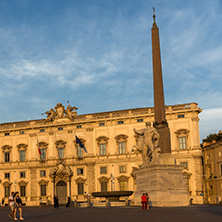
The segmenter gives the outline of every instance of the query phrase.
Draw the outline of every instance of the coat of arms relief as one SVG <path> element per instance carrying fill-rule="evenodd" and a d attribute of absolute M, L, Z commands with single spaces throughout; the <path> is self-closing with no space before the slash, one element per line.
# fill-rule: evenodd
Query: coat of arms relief
<path fill-rule="evenodd" d="M 74 119 L 77 115 L 77 112 L 75 110 L 79 109 L 74 106 L 72 107 L 69 103 L 68 106 L 66 108 L 60 103 L 59 103 L 53 108 L 55 109 L 51 108 L 50 110 L 43 113 L 41 114 L 46 114 L 47 116 L 44 123 L 48 123 L 52 122 L 56 119 L 67 118 L 71 120 L 72 121 L 74 121 Z"/>

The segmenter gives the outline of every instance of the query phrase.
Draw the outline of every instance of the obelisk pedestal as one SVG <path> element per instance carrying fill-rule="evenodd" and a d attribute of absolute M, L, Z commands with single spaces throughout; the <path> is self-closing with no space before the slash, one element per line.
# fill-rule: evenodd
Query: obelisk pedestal
<path fill-rule="evenodd" d="M 182 174 L 183 166 L 177 165 L 174 164 L 174 160 L 170 154 L 161 154 L 160 160 L 161 159 L 162 163 L 158 164 L 154 164 L 149 166 L 144 166 L 138 169 L 133 170 L 135 175 L 136 175 L 137 189 L 135 193 L 134 200 L 134 205 L 141 205 L 141 198 L 142 194 L 148 192 L 152 206 L 162 207 L 166 207 L 189 206 L 189 197 L 187 191 L 184 175 Z"/>

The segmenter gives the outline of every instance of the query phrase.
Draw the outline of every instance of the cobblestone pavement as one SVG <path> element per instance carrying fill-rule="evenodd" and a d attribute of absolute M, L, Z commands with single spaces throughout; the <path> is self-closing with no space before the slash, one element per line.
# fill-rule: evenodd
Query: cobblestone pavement
<path fill-rule="evenodd" d="M 167 208 L 159 208 L 153 207 L 148 211 L 144 211 L 138 207 L 102 207 L 80 208 L 63 208 L 55 209 L 50 206 L 40 207 L 42 208 L 34 207 L 23 207 L 23 216 L 25 219 L 25 221 L 36 222 L 55 222 L 59 221 L 64 222 L 78 221 L 79 222 L 83 221 L 88 222 L 100 221 L 125 222 L 138 221 L 161 222 L 166 222 L 170 221 L 175 222 L 203 222 L 207 221 L 212 222 L 222 222 L 222 206 L 197 206 L 193 205 L 188 207 Z M 13 221 L 7 216 L 10 211 L 9 207 L 2 207 L 0 210 L 0 222 Z"/>

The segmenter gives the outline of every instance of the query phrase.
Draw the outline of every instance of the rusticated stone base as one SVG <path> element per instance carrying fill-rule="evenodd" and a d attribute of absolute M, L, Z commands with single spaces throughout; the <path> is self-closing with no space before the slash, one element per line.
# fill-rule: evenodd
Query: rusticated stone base
<path fill-rule="evenodd" d="M 178 165 L 166 164 L 155 164 L 157 165 L 146 166 L 139 168 L 134 171 L 136 176 L 137 190 L 135 193 L 135 205 L 141 205 L 141 195 L 146 192 L 149 194 L 150 200 L 153 206 L 164 207 L 164 206 L 168 207 L 181 206 L 189 206 L 189 199 L 184 178 L 182 173 L 183 167 Z"/>

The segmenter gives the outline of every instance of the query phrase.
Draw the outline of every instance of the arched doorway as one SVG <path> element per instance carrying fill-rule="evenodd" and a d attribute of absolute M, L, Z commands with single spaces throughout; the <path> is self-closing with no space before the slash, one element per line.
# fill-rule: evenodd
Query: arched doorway
<path fill-rule="evenodd" d="M 59 204 L 64 204 L 66 203 L 67 195 L 67 184 L 63 181 L 59 181 L 56 185 L 56 195 L 57 195 L 59 200 Z"/>

